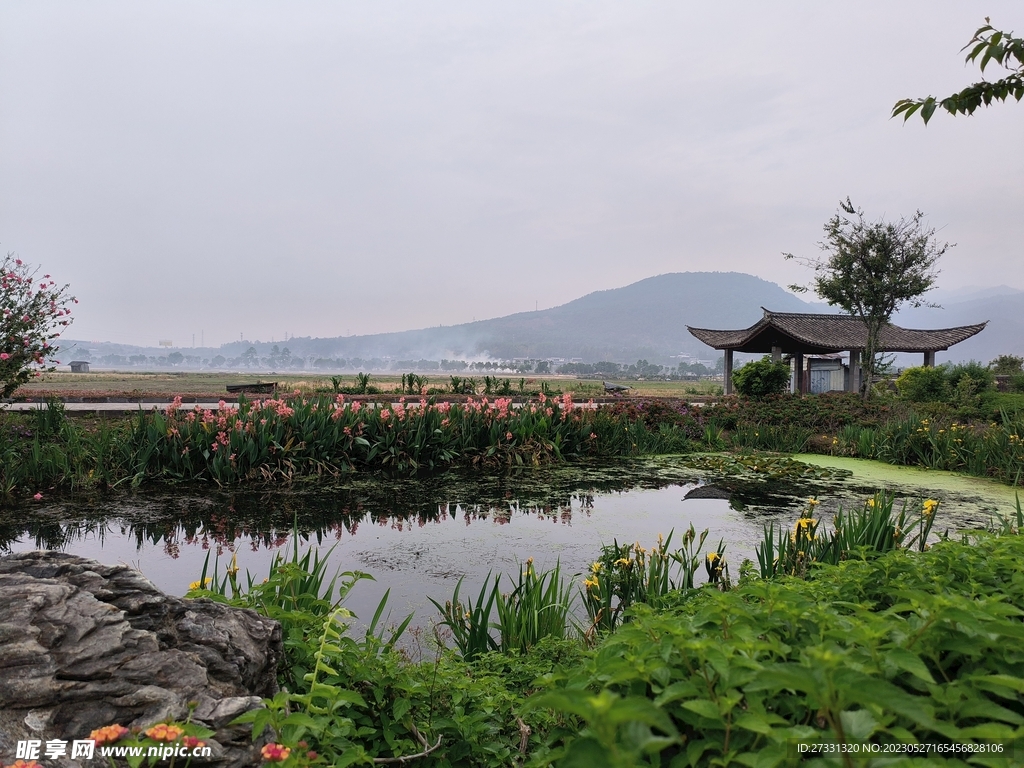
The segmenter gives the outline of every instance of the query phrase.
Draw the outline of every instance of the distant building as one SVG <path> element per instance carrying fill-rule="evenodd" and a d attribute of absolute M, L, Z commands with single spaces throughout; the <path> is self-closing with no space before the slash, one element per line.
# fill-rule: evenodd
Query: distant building
<path fill-rule="evenodd" d="M 89 362 L 85 361 L 73 361 L 69 364 L 72 373 L 88 373 L 90 370 Z"/>
<path fill-rule="evenodd" d="M 840 355 L 808 355 L 805 359 L 807 366 L 803 372 L 803 380 L 799 385 L 799 391 L 817 394 L 832 391 L 843 391 L 849 389 L 849 367 L 844 362 Z M 797 386 L 794 379 L 794 392 Z"/>

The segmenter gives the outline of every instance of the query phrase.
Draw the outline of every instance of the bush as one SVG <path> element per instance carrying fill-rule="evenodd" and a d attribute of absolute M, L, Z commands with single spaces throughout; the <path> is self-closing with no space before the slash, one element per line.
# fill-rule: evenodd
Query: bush
<path fill-rule="evenodd" d="M 898 550 L 872 559 L 812 568 L 812 580 L 748 578 L 733 592 L 706 590 L 669 610 L 637 606 L 631 622 L 607 637 L 595 655 L 532 701 L 533 706 L 580 717 L 586 726 L 566 735 L 553 756 L 554 764 L 602 767 L 644 765 L 785 765 L 795 743 L 872 744 L 928 742 L 944 744 L 1005 742 L 1005 749 L 1022 749 L 1024 658 L 1019 652 L 1024 604 L 1024 581 L 1018 577 L 1024 538 L 987 536 L 975 543 L 944 542 L 923 553 Z"/>
<path fill-rule="evenodd" d="M 1024 358 L 1013 355 L 1004 354 L 999 356 L 989 364 L 989 368 L 994 375 L 1012 375 L 1024 372 Z"/>
<path fill-rule="evenodd" d="M 949 382 L 946 370 L 942 367 L 915 367 L 906 369 L 896 380 L 896 387 L 901 397 L 912 402 L 941 402 L 947 400 L 949 393 Z"/>
<path fill-rule="evenodd" d="M 962 380 L 968 377 L 975 383 L 974 390 L 980 392 L 992 388 L 994 384 L 994 373 L 987 367 L 976 361 L 972 360 L 965 363 L 961 363 L 948 368 L 944 367 L 950 387 L 955 388 L 962 385 Z"/>
<path fill-rule="evenodd" d="M 738 393 L 747 397 L 761 398 L 784 393 L 789 386 L 791 374 L 789 365 L 782 362 L 775 362 L 767 355 L 760 360 L 748 363 L 732 374 L 732 379 Z"/>

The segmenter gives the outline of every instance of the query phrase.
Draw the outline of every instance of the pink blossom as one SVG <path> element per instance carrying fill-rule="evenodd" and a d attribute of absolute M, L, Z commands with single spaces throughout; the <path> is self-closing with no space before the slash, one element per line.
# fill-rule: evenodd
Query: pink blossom
<path fill-rule="evenodd" d="M 37 492 L 32 498 L 37 501 L 41 500 L 43 497 L 41 493 Z"/>
<path fill-rule="evenodd" d="M 512 441 L 511 440 L 513 439 L 513 435 L 511 431 L 506 432 L 506 440 Z"/>
<path fill-rule="evenodd" d="M 8 360 L 11 357 L 9 353 L 3 352 L 5 353 L 0 353 L 0 360 L 4 360 L 4 361 Z"/>
<path fill-rule="evenodd" d="M 391 415 L 391 411 L 385 408 L 380 412 L 380 417 L 382 421 L 387 421 Z"/>

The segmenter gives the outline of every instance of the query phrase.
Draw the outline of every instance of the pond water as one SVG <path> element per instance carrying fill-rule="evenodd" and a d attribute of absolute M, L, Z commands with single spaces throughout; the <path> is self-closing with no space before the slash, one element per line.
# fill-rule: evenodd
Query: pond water
<path fill-rule="evenodd" d="M 305 484 L 261 493 L 213 490 L 150 491 L 37 503 L 0 511 L 0 550 L 20 551 L 38 548 L 59 549 L 102 561 L 132 564 L 164 591 L 181 595 L 200 574 L 205 557 L 220 556 L 222 567 L 234 552 L 240 568 L 262 579 L 275 552 L 292 545 L 293 525 L 299 532 L 300 549 L 312 545 L 329 554 L 331 567 L 372 574 L 351 593 L 346 605 L 367 619 L 388 588 L 393 621 L 415 611 L 414 625 L 426 625 L 436 612 L 427 598 L 448 599 L 459 577 L 474 595 L 490 571 L 514 574 L 529 556 L 542 569 L 561 563 L 566 574 L 583 573 L 605 543 L 638 541 L 647 548 L 674 529 L 678 538 L 691 522 L 698 531 L 709 529 L 706 549 L 723 539 L 734 577 L 743 558 L 752 557 L 765 523 L 790 525 L 812 495 L 822 500 L 818 512 L 827 522 L 839 505 L 859 504 L 877 488 L 887 487 L 905 499 L 938 498 L 942 502 L 935 530 L 983 527 L 996 512 L 1009 513 L 1014 509 L 1014 489 L 984 480 L 849 459 L 802 455 L 799 462 L 783 457 L 706 455 L 626 460 L 613 463 L 529 469 L 507 474 L 450 473 L 424 478 L 359 477 L 329 484 Z"/>

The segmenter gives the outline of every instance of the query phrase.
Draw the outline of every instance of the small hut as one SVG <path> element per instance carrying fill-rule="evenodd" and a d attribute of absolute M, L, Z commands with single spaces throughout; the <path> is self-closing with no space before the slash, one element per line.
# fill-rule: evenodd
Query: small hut
<path fill-rule="evenodd" d="M 72 373 L 88 373 L 90 370 L 90 366 L 88 361 L 73 361 L 69 364 Z"/>

